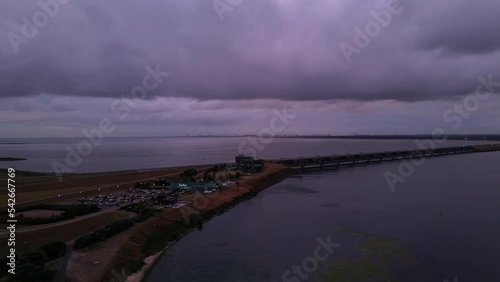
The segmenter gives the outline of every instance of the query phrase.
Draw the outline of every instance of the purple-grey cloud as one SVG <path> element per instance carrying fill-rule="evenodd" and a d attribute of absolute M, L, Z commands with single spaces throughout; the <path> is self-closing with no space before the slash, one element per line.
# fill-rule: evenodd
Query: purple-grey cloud
<path fill-rule="evenodd" d="M 477 84 L 476 76 L 491 74 L 499 78 L 500 40 L 495 32 L 500 23 L 500 19 L 495 13 L 500 10 L 500 2 L 492 0 L 470 1 L 402 1 L 403 13 L 393 16 L 391 24 L 348 64 L 339 48 L 341 42 L 353 43 L 355 26 L 362 27 L 373 17 L 369 12 L 383 9 L 388 1 L 333 1 L 325 0 L 293 1 L 263 0 L 245 1 L 232 12 L 225 14 L 225 20 L 221 23 L 211 1 L 117 1 L 72 1 L 60 6 L 60 12 L 27 43 L 19 44 L 19 53 L 14 53 L 8 38 L 10 32 L 21 34 L 22 17 L 32 17 L 40 8 L 36 1 L 9 1 L 0 2 L 0 97 L 34 96 L 43 93 L 65 96 L 118 97 L 142 81 L 145 65 L 160 65 L 162 70 L 172 73 L 168 80 L 151 93 L 149 97 L 179 97 L 203 100 L 244 100 L 251 99 L 312 100 L 329 100 L 348 99 L 366 101 L 390 99 L 402 101 L 416 101 L 449 99 L 472 92 Z"/>

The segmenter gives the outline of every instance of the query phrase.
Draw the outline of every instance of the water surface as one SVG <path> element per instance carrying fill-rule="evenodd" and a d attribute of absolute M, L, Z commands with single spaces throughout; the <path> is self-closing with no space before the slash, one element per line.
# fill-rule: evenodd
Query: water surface
<path fill-rule="evenodd" d="M 87 139 L 81 138 L 40 138 L 0 139 L 0 157 L 15 157 L 29 159 L 25 161 L 0 162 L 0 167 L 4 168 L 11 167 L 22 170 L 53 172 L 52 163 L 57 162 L 68 167 L 73 171 L 65 170 L 69 172 L 95 172 L 142 169 L 165 167 L 207 164 L 229 162 L 233 162 L 235 155 L 239 154 L 238 148 L 243 141 L 248 143 L 241 148 L 249 149 L 248 138 L 239 137 L 154 138 L 113 138 L 109 137 L 103 139 L 102 143 L 92 147 L 91 153 L 87 156 L 82 157 L 81 163 L 74 167 L 70 167 L 66 161 L 68 154 L 68 147 L 75 149 L 78 143 Z M 270 143 L 257 150 L 257 157 L 266 159 L 290 158 L 295 157 L 340 154 L 417 148 L 416 142 L 409 140 L 359 140 L 325 139 L 275 138 Z M 438 146 L 454 146 L 484 143 L 484 142 L 448 141 Z"/>
<path fill-rule="evenodd" d="M 342 245 L 330 256 L 332 260 L 356 254 L 356 240 L 348 234 L 339 230 L 340 225 L 360 232 L 397 240 L 409 248 L 411 255 L 416 258 L 416 263 L 391 270 L 399 281 L 433 281 L 440 282 L 458 277 L 458 281 L 499 281 L 496 266 L 500 265 L 500 225 L 497 218 L 500 213 L 500 173 L 500 152 L 452 156 L 427 159 L 406 182 L 397 186 L 394 194 L 389 188 L 383 176 L 387 170 L 396 171 L 398 162 L 377 164 L 334 171 L 326 171 L 303 174 L 285 180 L 261 193 L 256 197 L 205 224 L 202 231 L 194 231 L 174 245 L 170 253 L 162 257 L 149 276 L 147 282 L 185 281 L 281 281 L 282 274 L 313 254 L 318 238 L 330 237 Z M 329 271 L 324 265 L 305 281 L 321 281 L 321 274 Z"/>

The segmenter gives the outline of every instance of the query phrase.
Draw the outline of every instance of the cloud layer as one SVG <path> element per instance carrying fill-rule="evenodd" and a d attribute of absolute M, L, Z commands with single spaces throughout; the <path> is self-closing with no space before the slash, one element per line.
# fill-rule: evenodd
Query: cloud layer
<path fill-rule="evenodd" d="M 458 130 L 450 130 L 442 115 L 465 95 L 475 92 L 479 76 L 492 75 L 494 81 L 500 81 L 500 39 L 498 35 L 500 2 L 494 0 L 400 1 L 401 13 L 392 13 L 388 24 L 380 28 L 365 46 L 359 47 L 359 30 L 364 30 L 386 10 L 391 0 L 319 0 L 297 1 L 271 0 L 208 0 L 148 0 L 142 1 L 120 0 L 98 1 L 54 0 L 28 1 L 5 0 L 0 2 L 0 136 L 80 136 L 82 129 L 95 127 L 103 117 L 111 117 L 117 126 L 116 136 L 207 134 L 243 134 L 256 133 L 268 124 L 274 109 L 290 108 L 298 116 L 283 133 L 380 134 L 430 134 L 435 127 L 443 127 L 448 133 L 498 133 L 500 98 L 496 93 L 468 118 Z M 149 91 L 146 99 L 124 120 L 117 119 L 111 107 L 113 101 L 131 93 L 135 86 L 143 85 L 147 65 L 171 74 L 157 87 Z M 348 44 L 359 49 L 347 61 L 340 44 Z"/>
<path fill-rule="evenodd" d="M 239 100 L 254 99 L 315 100 L 348 99 L 367 101 L 390 99 L 401 101 L 417 101 L 447 99 L 472 92 L 475 88 L 477 76 L 493 74 L 500 78 L 498 66 L 500 42 L 496 29 L 500 26 L 500 2 L 492 0 L 470 1 L 463 0 L 445 1 L 401 1 L 402 13 L 393 16 L 390 25 L 382 30 L 361 53 L 353 56 L 349 65 L 339 47 L 342 42 L 353 44 L 356 26 L 362 29 L 373 19 L 371 12 L 385 9 L 388 1 L 337 1 L 321 0 L 299 1 L 261 0 L 243 1 L 231 11 L 224 14 L 224 21 L 220 20 L 211 1 L 188 0 L 182 1 L 151 0 L 147 1 L 72 1 L 59 7 L 59 11 L 29 42 L 18 45 L 19 53 L 15 53 L 7 35 L 12 32 L 22 36 L 23 16 L 31 20 L 36 12 L 42 10 L 36 1 L 10 1 L 0 3 L 0 78 L 0 97 L 34 96 L 42 93 L 69 96 L 115 97 L 128 92 L 142 80 L 145 66 L 159 64 L 163 70 L 171 73 L 169 81 L 151 93 L 151 97 L 179 97 L 203 100 Z"/>

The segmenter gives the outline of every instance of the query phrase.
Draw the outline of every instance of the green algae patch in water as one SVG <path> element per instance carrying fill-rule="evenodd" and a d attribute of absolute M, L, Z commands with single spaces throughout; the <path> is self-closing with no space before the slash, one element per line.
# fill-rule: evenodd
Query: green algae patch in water
<path fill-rule="evenodd" d="M 395 281 L 391 274 L 391 269 L 408 266 L 414 262 L 413 258 L 409 255 L 409 251 L 405 244 L 398 240 L 390 238 L 386 238 L 369 234 L 358 232 L 342 226 L 339 230 L 352 236 L 359 237 L 360 242 L 356 247 L 356 257 L 342 257 L 329 260 L 326 264 L 325 272 L 320 275 L 321 281 L 361 282 Z"/>
<path fill-rule="evenodd" d="M 320 276 L 322 281 L 354 282 L 377 281 L 390 281 L 390 277 L 388 274 L 388 266 L 382 262 L 359 260 L 335 259 L 337 260 L 330 261 L 327 267 L 326 272 Z"/>
<path fill-rule="evenodd" d="M 368 258 L 379 259 L 383 261 L 402 264 L 405 263 L 410 263 L 414 261 L 410 256 L 407 247 L 401 242 L 397 240 L 388 238 L 373 237 L 365 240 L 358 248 L 362 250 Z"/>

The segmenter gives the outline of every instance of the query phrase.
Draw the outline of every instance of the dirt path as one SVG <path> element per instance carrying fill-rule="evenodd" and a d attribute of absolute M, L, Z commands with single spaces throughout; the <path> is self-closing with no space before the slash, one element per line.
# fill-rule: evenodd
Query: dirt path
<path fill-rule="evenodd" d="M 111 212 L 115 211 L 119 209 L 119 207 L 113 207 L 115 208 L 110 208 L 100 212 L 96 212 L 86 215 L 76 217 L 72 219 L 47 224 L 24 227 L 18 228 L 17 227 L 16 232 L 21 233 L 25 232 L 29 232 L 51 228 L 79 221 L 109 212 Z M 5 235 L 8 233 L 6 232 L 0 232 L 0 236 Z"/>
<path fill-rule="evenodd" d="M 48 200 L 52 199 L 57 200 L 62 197 L 73 196 L 77 196 L 83 193 L 93 191 L 99 191 L 102 189 L 112 188 L 115 187 L 128 184 L 134 184 L 138 182 L 149 180 L 154 180 L 154 179 L 166 177 L 178 175 L 178 173 L 171 173 L 167 174 L 154 177 L 143 178 L 130 181 L 113 183 L 105 186 L 89 189 L 82 189 L 82 190 L 78 192 L 74 192 L 70 193 L 60 194 L 57 196 L 51 196 L 40 198 L 36 200 L 26 201 L 16 203 L 19 205 L 23 205 L 31 203 L 37 203 L 44 200 Z M 0 207 L 4 207 L 5 206 L 0 206 Z"/>
<path fill-rule="evenodd" d="M 118 252 L 120 248 L 128 243 L 130 235 L 135 232 L 140 231 L 141 225 L 137 224 L 131 228 L 107 240 L 92 247 L 91 250 L 84 250 L 74 251 L 69 259 L 66 271 L 66 277 L 70 279 L 73 282 L 78 282 L 101 281 L 102 277 L 105 277 L 108 272 L 111 272 L 112 276 L 118 281 L 125 281 L 127 276 L 124 269 L 120 270 L 112 269 L 112 264 L 115 257 L 119 255 Z"/>
<path fill-rule="evenodd" d="M 56 282 L 64 282 L 65 280 L 65 275 L 67 266 L 70 258 L 73 251 L 73 243 L 67 243 L 66 246 L 66 252 L 64 257 L 62 261 L 61 262 L 58 272 L 55 279 L 53 280 Z"/>
<path fill-rule="evenodd" d="M 144 256 L 142 248 L 145 244 L 147 237 L 155 231 L 158 226 L 164 225 L 177 220 L 184 220 L 181 210 L 173 210 L 169 209 L 143 222 L 137 224 L 130 229 L 92 247 L 88 250 L 83 250 L 74 252 L 69 262 L 67 270 L 67 277 L 75 282 L 100 281 L 105 277 L 111 277 L 116 280 L 120 281 L 124 281 L 129 277 L 130 273 L 126 273 L 124 266 L 129 262 L 134 262 Z M 239 185 L 229 188 L 220 191 L 207 197 L 208 201 L 201 207 L 196 207 L 200 210 L 206 211 L 217 207 L 224 203 L 231 202 L 234 198 L 254 189 L 259 191 L 268 187 L 281 180 L 289 174 L 288 168 L 282 165 L 272 164 L 266 164 L 262 173 L 249 175 L 241 180 Z M 144 273 L 144 271 L 131 277 L 128 281 L 137 281 Z M 159 256 L 152 255 L 147 257 L 151 266 Z M 194 195 L 182 197 L 187 200 Z"/>
<path fill-rule="evenodd" d="M 50 203 L 60 202 L 74 199 L 84 196 L 90 196 L 104 192 L 111 192 L 123 190 L 122 184 L 131 189 L 136 182 L 152 180 L 176 176 L 187 168 L 195 168 L 201 172 L 214 165 L 201 165 L 199 166 L 193 166 L 138 170 L 131 171 L 102 173 L 79 177 L 72 176 L 61 182 L 56 180 L 42 183 L 24 183 L 18 182 L 16 188 L 20 188 L 17 198 L 16 205 L 21 206 L 30 206 L 29 205 L 43 202 Z M 7 207 L 5 206 L 7 196 L 6 189 L 2 190 L 0 186 L 0 208 Z"/>

